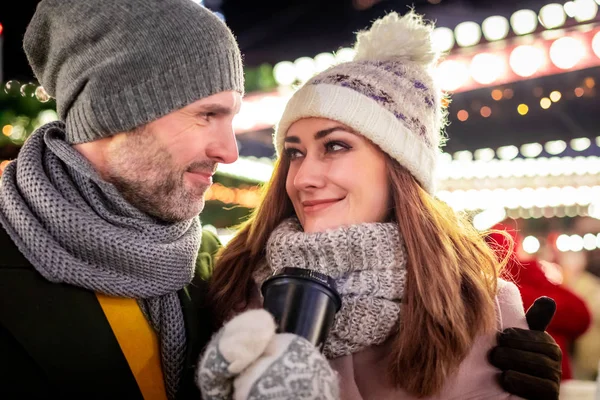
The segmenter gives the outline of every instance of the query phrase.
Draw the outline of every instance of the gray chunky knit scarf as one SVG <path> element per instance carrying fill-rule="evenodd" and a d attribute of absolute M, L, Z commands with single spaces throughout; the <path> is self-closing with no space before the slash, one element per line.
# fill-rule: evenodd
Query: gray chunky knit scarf
<path fill-rule="evenodd" d="M 406 276 L 406 258 L 405 247 L 398 231 L 397 225 L 393 223 L 369 223 L 350 226 L 320 233 L 304 233 L 297 219 L 293 218 L 285 221 L 274 230 L 269 239 L 267 246 L 267 265 L 260 268 L 255 275 L 256 282 L 260 286 L 269 275 L 286 267 L 296 267 L 310 269 L 329 275 L 336 280 L 337 288 L 342 298 L 342 307 L 336 316 L 335 322 L 324 348 L 324 354 L 330 359 L 352 354 L 370 346 L 383 343 L 397 329 L 400 312 L 400 301 L 403 295 Z"/>
<path fill-rule="evenodd" d="M 198 219 L 172 224 L 161 222 L 141 212 L 125 201 L 112 185 L 102 180 L 85 158 L 64 141 L 65 133 L 63 123 L 56 122 L 44 126 L 35 132 L 24 145 L 17 160 L 6 167 L 0 187 L 0 221 L 20 250 L 41 275 L 50 281 L 66 283 L 104 294 L 137 299 L 152 325 L 159 335 L 163 369 L 168 397 L 173 400 L 177 391 L 185 357 L 186 339 L 183 315 L 177 292 L 191 281 L 201 238 L 201 227 Z"/>

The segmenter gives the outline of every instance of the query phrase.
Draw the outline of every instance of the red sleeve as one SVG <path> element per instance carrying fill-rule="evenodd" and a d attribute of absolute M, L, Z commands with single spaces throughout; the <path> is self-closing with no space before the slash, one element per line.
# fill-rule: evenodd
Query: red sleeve
<path fill-rule="evenodd" d="M 555 287 L 554 291 L 549 297 L 553 298 L 557 305 L 556 313 L 549 327 L 554 331 L 563 335 L 572 340 L 574 340 L 585 332 L 591 324 L 591 316 L 587 306 L 580 297 L 568 289 L 562 286 L 550 284 Z"/>
<path fill-rule="evenodd" d="M 570 290 L 560 285 L 554 284 L 547 279 L 537 263 L 526 263 L 519 269 L 515 280 L 522 296 L 525 310 L 529 308 L 538 297 L 545 296 L 551 297 L 556 302 L 557 308 L 556 313 L 549 327 L 554 332 L 563 335 L 569 340 L 573 340 L 585 332 L 589 326 L 591 321 L 591 315 L 584 301 L 577 295 Z"/>

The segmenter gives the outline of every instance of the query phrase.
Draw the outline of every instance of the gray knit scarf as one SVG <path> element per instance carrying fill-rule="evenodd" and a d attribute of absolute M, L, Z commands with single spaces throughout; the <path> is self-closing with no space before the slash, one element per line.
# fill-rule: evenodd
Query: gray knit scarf
<path fill-rule="evenodd" d="M 41 275 L 50 281 L 65 283 L 108 295 L 137 299 L 159 337 L 162 362 L 168 398 L 174 399 L 185 360 L 186 338 L 183 315 L 177 292 L 191 281 L 201 238 L 201 226 L 198 218 L 168 225 L 141 212 L 124 200 L 113 185 L 101 180 L 88 161 L 65 141 L 64 123 L 55 122 L 38 129 L 24 144 L 17 159 L 6 167 L 0 186 L 0 221 L 19 249 Z"/>
<path fill-rule="evenodd" d="M 337 288 L 342 298 L 342 306 L 336 317 L 333 327 L 324 347 L 324 354 L 331 359 L 355 353 L 370 346 L 383 343 L 397 329 L 400 315 L 400 301 L 403 295 L 406 276 L 406 254 L 405 247 L 395 223 L 369 223 L 354 225 L 320 233 L 304 233 L 296 217 L 283 222 L 272 232 L 267 245 L 267 264 L 260 268 L 254 276 L 259 287 L 269 275 L 286 267 L 296 267 L 310 269 L 329 275 L 336 280 Z"/>

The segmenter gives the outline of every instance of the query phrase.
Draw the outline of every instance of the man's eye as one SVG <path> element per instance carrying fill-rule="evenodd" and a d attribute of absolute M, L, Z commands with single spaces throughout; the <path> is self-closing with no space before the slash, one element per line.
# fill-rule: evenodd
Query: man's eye
<path fill-rule="evenodd" d="M 203 113 L 200 113 L 199 116 L 203 119 L 207 121 L 208 121 L 216 115 L 214 112 L 207 112 Z"/>

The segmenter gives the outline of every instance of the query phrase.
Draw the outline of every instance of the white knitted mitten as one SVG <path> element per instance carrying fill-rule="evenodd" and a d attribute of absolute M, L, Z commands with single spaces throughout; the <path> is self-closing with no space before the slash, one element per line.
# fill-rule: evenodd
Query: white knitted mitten
<path fill-rule="evenodd" d="M 252 310 L 241 314 L 228 322 L 210 342 L 200 362 L 197 372 L 197 382 L 201 390 L 204 400 L 287 400 L 291 399 L 322 400 L 339 400 L 338 378 L 326 359 L 310 342 L 296 335 L 290 334 L 275 334 L 275 325 L 271 315 L 266 310 Z"/>

